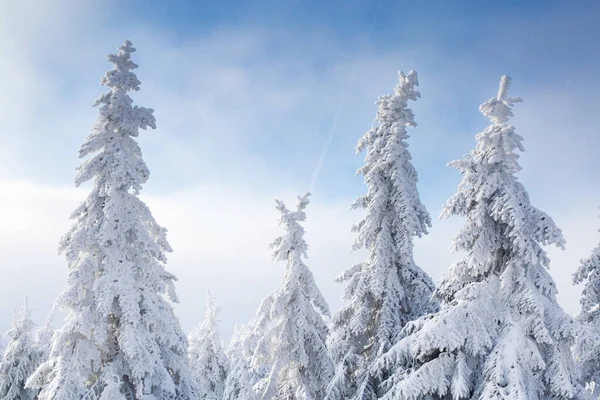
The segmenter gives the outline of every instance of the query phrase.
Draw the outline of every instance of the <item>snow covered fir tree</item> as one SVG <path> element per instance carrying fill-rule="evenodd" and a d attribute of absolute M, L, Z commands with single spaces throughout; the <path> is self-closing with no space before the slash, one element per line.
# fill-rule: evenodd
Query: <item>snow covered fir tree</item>
<path fill-rule="evenodd" d="M 132 70 L 138 67 L 130 58 L 135 49 L 127 40 L 116 53 L 107 57 L 114 67 L 103 76 L 102 84 L 109 90 L 94 103 L 99 107 L 99 115 L 90 135 L 80 149 L 80 157 L 89 157 L 80 167 L 75 182 L 77 186 L 93 179 L 92 191 L 73 214 L 74 224 L 61 241 L 60 250 L 66 256 L 69 272 L 66 289 L 56 301 L 57 306 L 67 312 L 66 324 L 55 334 L 48 360 L 40 366 L 29 380 L 28 386 L 41 389 L 39 400 L 108 399 L 196 399 L 195 386 L 187 364 L 187 340 L 171 307 L 164 296 L 177 302 L 173 286 L 174 276 L 165 270 L 166 254 L 171 250 L 166 238 L 166 230 L 157 224 L 150 211 L 138 196 L 143 184 L 148 180 L 149 172 L 135 139 L 140 129 L 155 128 L 153 110 L 133 105 L 128 92 L 140 90 L 140 82 Z"/>
<path fill-rule="evenodd" d="M 229 370 L 225 382 L 225 387 L 223 397 L 224 400 L 234 400 L 238 399 L 251 400 L 258 399 L 252 386 L 258 381 L 257 374 L 252 373 L 250 361 L 252 357 L 247 350 L 248 343 L 247 342 L 249 326 L 245 326 L 240 329 L 236 329 L 226 350 L 229 362 Z"/>
<path fill-rule="evenodd" d="M 219 337 L 217 316 L 219 309 L 215 304 L 213 297 L 208 292 L 207 299 L 207 308 L 205 318 L 199 327 L 190 333 L 189 338 L 189 350 L 190 367 L 198 385 L 198 389 L 200 394 L 200 399 L 207 400 L 219 400 L 223 399 L 226 379 L 228 374 L 229 364 Z"/>
<path fill-rule="evenodd" d="M 24 306 L 19 312 L 15 313 L 11 330 L 6 334 L 10 340 L 4 352 L 0 366 L 0 399 L 5 400 L 35 400 L 38 390 L 25 387 L 26 381 L 43 360 L 45 353 L 41 350 L 36 337 L 36 329 L 27 306 L 27 301 Z"/>
<path fill-rule="evenodd" d="M 287 265 L 282 285 L 263 300 L 258 312 L 254 326 L 254 333 L 258 339 L 252 362 L 253 366 L 270 365 L 266 374 L 255 386 L 258 399 L 297 400 L 323 400 L 325 388 L 331 377 L 333 370 L 326 345 L 328 330 L 324 317 L 329 317 L 329 308 L 314 280 L 313 275 L 302 259 L 307 257 L 308 246 L 304 239 L 304 229 L 300 223 L 306 219 L 305 209 L 309 203 L 309 193 L 298 197 L 298 203 L 295 211 L 289 211 L 282 201 L 276 201 L 277 207 L 281 214 L 280 224 L 284 230 L 283 235 L 277 238 L 271 245 L 274 250 L 273 258 L 277 261 L 286 261 Z"/>
<path fill-rule="evenodd" d="M 583 332 L 578 336 L 574 352 L 581 366 L 582 377 L 587 384 L 594 395 L 594 398 L 600 398 L 600 244 L 593 250 L 591 255 L 582 261 L 578 269 L 574 275 L 574 283 L 579 284 L 584 282 L 584 287 L 580 301 L 581 305 L 581 311 L 578 318 L 584 326 Z"/>
<path fill-rule="evenodd" d="M 430 216 L 421 202 L 417 188 L 417 174 L 412 164 L 407 141 L 408 137 L 407 128 L 417 126 L 407 102 L 419 99 L 417 72 L 411 71 L 406 75 L 401 72 L 394 94 L 380 97 L 377 102 L 378 108 L 375 124 L 358 142 L 357 152 L 366 152 L 364 166 L 357 172 L 362 175 L 367 186 L 367 194 L 358 198 L 352 207 L 366 209 L 366 215 L 353 229 L 357 234 L 355 249 L 364 248 L 368 251 L 368 260 L 345 271 L 337 280 L 341 282 L 348 282 L 344 294 L 346 303 L 334 317 L 334 328 L 329 343 L 336 367 L 335 376 L 327 388 L 326 400 L 354 399 L 359 400 L 376 399 L 385 392 L 381 384 L 390 372 L 376 368 L 375 361 L 399 340 L 400 331 L 406 323 L 436 309 L 436 303 L 432 299 L 434 284 L 428 275 L 416 265 L 413 256 L 413 238 L 427 234 L 427 227 L 431 225 Z"/>
<path fill-rule="evenodd" d="M 443 302 L 440 311 L 409 323 L 404 331 L 405 337 L 380 359 L 379 366 L 396 368 L 396 372 L 386 382 L 390 389 L 382 399 L 426 400 L 441 399 L 522 399 L 533 400 L 586 399 L 570 349 L 578 329 L 577 323 L 561 309 L 556 300 L 556 286 L 547 271 L 549 260 L 541 245 L 564 246 L 563 235 L 548 215 L 531 205 L 528 193 L 515 175 L 520 169 L 516 150 L 523 151 L 522 139 L 508 123 L 513 105 L 522 99 L 507 96 L 511 79 L 503 75 L 497 96 L 480 105 L 481 112 L 491 120 L 491 124 L 476 137 L 477 147 L 462 160 L 449 163 L 462 173 L 462 180 L 455 195 L 449 199 L 443 210 L 445 216 L 465 216 L 467 220 L 454 241 L 454 250 L 467 253 L 465 258 L 451 266 L 435 294 Z"/>
<path fill-rule="evenodd" d="M 53 326 L 55 315 L 54 309 L 47 318 L 43 326 L 40 327 L 36 332 L 36 346 L 40 354 L 40 363 L 45 361 L 48 359 L 54 335 L 57 332 Z"/>

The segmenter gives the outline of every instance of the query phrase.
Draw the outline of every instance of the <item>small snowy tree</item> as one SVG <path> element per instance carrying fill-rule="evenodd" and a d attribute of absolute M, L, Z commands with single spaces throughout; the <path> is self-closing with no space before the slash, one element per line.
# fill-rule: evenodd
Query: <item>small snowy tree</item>
<path fill-rule="evenodd" d="M 272 366 L 267 358 L 259 356 L 255 357 L 259 343 L 262 339 L 265 332 L 257 327 L 263 316 L 258 312 L 252 320 L 241 328 L 239 333 L 242 344 L 243 351 L 246 358 L 250 363 L 250 376 L 253 387 L 266 378 L 269 374 Z M 255 394 L 260 392 L 260 390 L 255 390 Z"/>
<path fill-rule="evenodd" d="M 527 192 L 515 175 L 520 169 L 515 150 L 523 151 L 522 139 L 507 122 L 512 115 L 512 105 L 522 99 L 507 97 L 511 78 L 504 76 L 501 81 L 498 95 L 481 105 L 480 110 L 493 123 L 476 136 L 477 147 L 462 160 L 449 163 L 463 173 L 456 195 L 452 196 L 444 207 L 443 214 L 465 216 L 466 222 L 454 241 L 454 250 L 466 252 L 465 258 L 451 266 L 436 293 L 443 303 L 438 313 L 423 317 L 405 328 L 406 336 L 379 361 L 381 366 L 400 365 L 404 367 L 387 380 L 391 388 L 382 399 L 425 400 L 443 399 L 528 400 L 561 400 L 586 398 L 570 350 L 577 328 L 575 321 L 561 309 L 556 300 L 556 287 L 546 268 L 550 262 L 541 245 L 554 244 L 563 248 L 564 242 L 562 234 L 549 216 L 531 205 Z"/>
<path fill-rule="evenodd" d="M 582 333 L 578 336 L 574 350 L 575 356 L 579 363 L 582 377 L 588 385 L 595 398 L 600 398 L 600 245 L 598 245 L 587 259 L 582 260 L 580 265 L 574 276 L 574 284 L 585 283 L 580 301 L 581 305 L 581 311 L 578 317 L 579 320 L 584 326 Z"/>
<path fill-rule="evenodd" d="M 415 264 L 413 256 L 413 238 L 427 233 L 427 227 L 431 225 L 429 214 L 421 203 L 416 185 L 417 174 L 412 164 L 407 141 L 407 127 L 416 125 L 412 111 L 408 107 L 408 101 L 419 98 L 417 74 L 412 70 L 408 75 L 399 72 L 399 82 L 393 95 L 382 96 L 378 100 L 377 123 L 358 141 L 357 152 L 366 152 L 364 166 L 357 172 L 363 176 L 368 189 L 367 194 L 358 198 L 352 207 L 366 209 L 366 216 L 352 229 L 358 235 L 353 249 L 365 248 L 368 252 L 368 260 L 347 270 L 337 278 L 338 282 L 348 281 L 344 294 L 346 304 L 334 317 L 334 327 L 329 344 L 336 367 L 335 375 L 328 388 L 326 400 L 354 399 L 359 400 L 375 399 L 384 393 L 380 383 L 390 372 L 375 368 L 375 360 L 398 341 L 401 328 L 408 322 L 425 314 L 436 310 L 437 304 L 432 301 L 433 283 L 429 276 Z"/>
<path fill-rule="evenodd" d="M 287 266 L 282 286 L 266 297 L 259 309 L 254 329 L 258 334 L 259 338 L 252 362 L 254 366 L 271 365 L 267 375 L 254 386 L 260 399 L 303 400 L 321 400 L 324 396 L 324 390 L 331 377 L 333 370 L 326 346 L 328 328 L 323 316 L 329 316 L 329 308 L 318 288 L 311 272 L 302 260 L 307 257 L 308 246 L 304 239 L 304 229 L 300 223 L 307 217 L 304 211 L 309 202 L 309 193 L 300 197 L 296 211 L 289 211 L 281 200 L 276 201 L 277 208 L 281 213 L 280 225 L 284 227 L 284 234 L 276 239 L 271 246 L 274 250 L 273 258 L 277 261 L 287 261 Z"/>
<path fill-rule="evenodd" d="M 225 387 L 223 397 L 224 400 L 236 400 L 240 399 L 247 400 L 255 400 L 256 396 L 252 387 L 256 381 L 255 376 L 251 370 L 250 357 L 245 350 L 245 345 L 247 330 L 244 326 L 242 329 L 236 330 L 227 348 L 226 353 L 229 359 L 229 369 L 225 383 Z"/>
<path fill-rule="evenodd" d="M 35 333 L 35 344 L 37 348 L 40 355 L 40 363 L 47 361 L 49 357 L 53 338 L 56 331 L 53 326 L 55 315 L 55 311 L 53 307 L 50 314 L 47 318 L 43 326 L 40 327 Z"/>
<path fill-rule="evenodd" d="M 0 399 L 5 400 L 34 400 L 39 390 L 25 388 L 25 382 L 42 361 L 43 354 L 36 345 L 35 338 L 35 326 L 30 317 L 30 313 L 25 303 L 24 308 L 14 316 L 12 329 L 7 334 L 10 340 L 5 350 L 2 362 L 0 362 Z"/>
<path fill-rule="evenodd" d="M 224 386 L 228 371 L 228 361 L 219 338 L 217 314 L 220 309 L 215 306 L 214 299 L 208 292 L 207 301 L 207 308 L 204 320 L 198 328 L 190 333 L 189 340 L 189 350 L 190 366 L 197 383 L 201 399 L 212 400 L 223 400 Z"/>
<path fill-rule="evenodd" d="M 166 255 L 171 249 L 166 239 L 166 230 L 157 224 L 148 208 L 138 197 L 143 184 L 148 180 L 149 173 L 136 140 L 140 129 L 155 128 L 153 110 L 132 105 L 128 92 L 139 90 L 140 82 L 132 70 L 138 67 L 130 58 L 135 50 L 127 40 L 116 55 L 110 54 L 107 59 L 115 66 L 102 78 L 102 85 L 109 89 L 94 104 L 99 107 L 99 115 L 90 135 L 80 149 L 80 157 L 91 156 L 80 166 L 76 186 L 93 179 L 91 193 L 72 215 L 76 221 L 61 241 L 60 250 L 66 257 L 69 271 L 66 289 L 55 304 L 68 313 L 66 323 L 55 335 L 48 361 L 41 365 L 27 384 L 41 389 L 40 400 L 69 400 L 87 398 L 125 399 L 134 395 L 136 399 L 195 399 L 194 384 L 187 363 L 187 340 L 165 296 L 176 302 L 173 281 L 177 278 L 165 270 Z"/>

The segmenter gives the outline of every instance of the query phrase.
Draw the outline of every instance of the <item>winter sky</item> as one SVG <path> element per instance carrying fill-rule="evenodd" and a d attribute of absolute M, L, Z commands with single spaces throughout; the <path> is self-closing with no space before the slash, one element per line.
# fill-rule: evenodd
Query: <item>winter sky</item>
<path fill-rule="evenodd" d="M 327 137 L 335 125 L 333 138 L 314 189 L 306 225 L 310 266 L 333 311 L 340 307 L 341 286 L 332 282 L 336 275 L 362 258 L 363 254 L 349 252 L 353 237 L 350 228 L 360 215 L 348 210 L 350 202 L 365 190 L 361 179 L 353 174 L 363 160 L 353 152 L 357 140 L 372 124 L 377 96 L 393 91 L 399 69 L 419 71 L 422 99 L 412 104 L 419 126 L 411 131 L 411 152 L 420 177 L 419 191 L 435 222 L 429 236 L 417 241 L 416 263 L 438 278 L 458 256 L 448 253 L 461 219 L 437 220 L 442 204 L 452 195 L 461 176 L 445 164 L 473 149 L 475 135 L 488 124 L 478 110 L 479 104 L 495 95 L 501 74 L 513 76 L 512 94 L 525 99 L 515 107 L 514 125 L 526 141 L 520 177 L 536 206 L 550 214 L 565 233 L 568 250 L 551 249 L 551 273 L 558 283 L 561 304 L 569 313 L 577 313 L 579 290 L 571 285 L 571 273 L 600 239 L 600 166 L 598 129 L 600 42 L 600 3 L 592 0 L 483 2 L 413 1 L 386 0 L 152 1 L 0 0 L 0 138 L 0 251 L 0 329 L 7 330 L 12 312 L 27 295 L 40 324 L 64 287 L 67 271 L 62 256 L 57 255 L 57 242 L 70 225 L 69 214 L 88 192 L 73 187 L 78 148 L 91 129 L 97 111 L 90 106 L 102 91 L 99 79 L 110 66 L 104 59 L 126 39 L 133 41 L 142 91 L 132 94 L 136 104 L 154 109 L 159 129 L 140 133 L 140 144 L 152 175 L 142 194 L 160 224 L 168 228 L 173 251 L 167 267 L 179 276 L 176 311 L 186 332 L 203 317 L 206 289 L 210 289 L 221 306 L 222 333 L 229 336 L 235 324 L 249 321 L 264 296 L 279 284 L 285 266 L 271 261 L 268 243 L 279 234 L 275 197 L 294 207 L 295 195 L 307 191 Z"/>

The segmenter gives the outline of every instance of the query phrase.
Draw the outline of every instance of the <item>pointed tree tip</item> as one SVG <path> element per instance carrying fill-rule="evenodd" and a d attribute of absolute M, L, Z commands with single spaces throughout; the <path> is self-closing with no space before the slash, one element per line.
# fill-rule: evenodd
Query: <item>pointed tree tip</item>
<path fill-rule="evenodd" d="M 206 293 L 207 293 L 206 299 L 209 304 L 213 304 L 216 299 L 216 297 L 212 295 L 211 291 L 209 288 Z"/>
<path fill-rule="evenodd" d="M 303 210 L 310 202 L 309 198 L 311 195 L 311 193 L 310 192 L 306 192 L 305 194 L 301 196 L 299 194 L 298 199 L 298 205 L 297 207 L 299 211 Z"/>
<path fill-rule="evenodd" d="M 279 199 L 275 199 L 276 207 L 277 210 L 283 211 L 285 209 L 285 205 L 283 201 Z"/>
<path fill-rule="evenodd" d="M 131 41 L 127 40 L 125 40 L 121 46 L 119 47 L 119 51 L 120 50 L 127 53 L 132 53 L 136 51 L 136 50 L 133 46 Z"/>
<path fill-rule="evenodd" d="M 396 92 L 406 90 L 402 88 L 407 88 L 410 90 L 414 91 L 414 95 L 417 97 L 420 97 L 420 93 L 416 90 L 414 88 L 419 86 L 418 75 L 416 71 L 411 69 L 406 75 L 403 70 L 398 71 L 399 80 L 399 84 L 396 88 Z"/>
<path fill-rule="evenodd" d="M 507 96 L 510 86 L 512 79 L 511 77 L 507 75 L 503 75 L 500 80 L 499 89 L 498 93 L 497 98 L 500 101 L 504 100 Z"/>

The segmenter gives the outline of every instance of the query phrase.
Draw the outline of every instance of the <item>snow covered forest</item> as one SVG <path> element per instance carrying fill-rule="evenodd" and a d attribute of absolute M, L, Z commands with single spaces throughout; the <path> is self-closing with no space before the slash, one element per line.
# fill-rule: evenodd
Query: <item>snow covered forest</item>
<path fill-rule="evenodd" d="M 410 135 L 421 133 L 410 105 L 421 97 L 417 71 L 399 72 L 397 82 L 390 82 L 390 92 L 376 99 L 377 110 L 373 123 L 365 120 L 365 131 L 355 149 L 365 162 L 357 172 L 364 180 L 365 191 L 350 207 L 363 211 L 353 228 L 353 249 L 365 251 L 366 259 L 355 265 L 341 266 L 337 280 L 343 295 L 343 307 L 331 310 L 311 272 L 304 223 L 310 216 L 310 193 L 300 193 L 296 204 L 274 203 L 279 219 L 280 235 L 271 241 L 272 258 L 281 264 L 281 285 L 265 296 L 252 321 L 241 321 L 228 342 L 219 337 L 219 300 L 207 293 L 205 318 L 186 336 L 171 303 L 177 303 L 176 276 L 168 271 L 167 254 L 172 252 L 166 231 L 139 196 L 150 175 L 137 139 L 141 131 L 157 128 L 153 109 L 135 105 L 131 94 L 141 89 L 132 55 L 137 51 L 127 40 L 108 59 L 112 67 L 100 80 L 106 91 L 93 103 L 99 113 L 78 153 L 82 160 L 74 185 L 92 184 L 88 195 L 71 216 L 72 226 L 61 239 L 59 250 L 66 260 L 68 278 L 47 319 L 34 324 L 27 302 L 15 315 L 0 363 L 0 400 L 394 400 L 574 400 L 600 398 L 600 301 L 600 244 L 576 268 L 572 283 L 583 286 L 580 315 L 572 317 L 557 303 L 557 286 L 548 272 L 547 246 L 565 247 L 566 240 L 551 216 L 534 206 L 518 175 L 527 134 L 509 123 L 522 99 L 510 93 L 511 77 L 500 76 L 499 89 L 478 107 L 489 122 L 462 159 L 448 163 L 461 174 L 460 182 L 441 210 L 441 216 L 464 220 L 451 248 L 461 256 L 437 283 L 414 258 L 414 241 L 433 230 L 433 216 L 420 200 L 418 174 L 409 151 Z"/>

